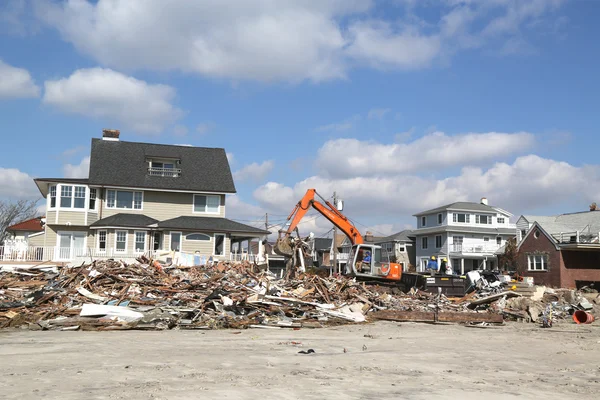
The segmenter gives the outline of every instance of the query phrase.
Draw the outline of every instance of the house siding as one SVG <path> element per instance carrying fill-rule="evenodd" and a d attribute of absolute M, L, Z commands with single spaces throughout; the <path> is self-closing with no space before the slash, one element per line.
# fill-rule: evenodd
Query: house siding
<path fill-rule="evenodd" d="M 27 241 L 29 246 L 33 246 L 38 247 L 44 246 L 45 234 L 46 233 L 42 233 L 42 234 L 34 236 L 35 237 L 28 237 Z"/>
<path fill-rule="evenodd" d="M 533 277 L 535 284 L 540 284 L 555 287 L 561 287 L 561 277 L 562 261 L 561 252 L 557 250 L 554 243 L 545 235 L 540 231 L 540 236 L 536 239 L 534 234 L 529 234 L 525 240 L 520 245 L 517 259 L 518 261 L 517 270 L 520 276 Z M 548 271 L 528 271 L 528 256 L 539 252 L 548 254 Z"/>
<path fill-rule="evenodd" d="M 59 210 L 58 219 L 57 225 L 65 225 L 69 223 L 72 226 L 86 226 L 85 219 L 85 211 L 77 211 Z M 54 223 L 51 220 L 50 223 Z"/>
<path fill-rule="evenodd" d="M 160 221 L 175 218 L 181 216 L 225 217 L 225 204 L 224 195 L 220 195 L 220 205 L 218 214 L 198 213 L 193 213 L 193 194 L 189 193 L 150 191 L 143 191 L 143 203 L 142 210 L 106 208 L 106 200 L 102 199 L 102 219 L 120 213 L 142 214 Z M 103 199 L 107 196 L 103 194 Z"/>
<path fill-rule="evenodd" d="M 561 280 L 561 287 L 570 288 L 576 288 L 578 281 L 585 282 L 600 282 L 600 251 L 596 250 L 584 251 L 577 251 L 561 250 L 562 260 L 562 267 L 560 276 Z"/>
<path fill-rule="evenodd" d="M 518 243 L 524 239 L 521 235 L 521 231 L 524 230 L 527 232 L 529 230 L 530 226 L 529 222 L 523 217 L 520 217 L 516 224 L 516 236 L 518 240 L 517 243 Z"/>

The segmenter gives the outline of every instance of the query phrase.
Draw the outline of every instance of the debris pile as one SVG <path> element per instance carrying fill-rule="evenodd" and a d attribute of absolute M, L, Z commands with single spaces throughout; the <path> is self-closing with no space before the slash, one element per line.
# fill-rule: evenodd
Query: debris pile
<path fill-rule="evenodd" d="M 45 329 L 68 330 L 168 329 L 271 328 L 316 328 L 328 325 L 363 322 L 368 319 L 421 320 L 450 320 L 456 322 L 503 322 L 497 313 L 489 320 L 492 310 L 480 311 L 469 307 L 471 298 L 449 299 L 441 294 L 436 295 L 413 289 L 406 295 L 394 287 L 367 285 L 346 277 L 322 277 L 317 275 L 301 274 L 290 280 L 281 280 L 249 263 L 217 263 L 210 265 L 187 267 L 165 266 L 156 261 L 140 258 L 135 265 L 112 260 L 95 261 L 90 264 L 72 268 L 40 267 L 31 269 L 0 272 L 0 328 L 19 327 L 37 330 Z M 405 313 L 390 318 L 390 311 Z"/>

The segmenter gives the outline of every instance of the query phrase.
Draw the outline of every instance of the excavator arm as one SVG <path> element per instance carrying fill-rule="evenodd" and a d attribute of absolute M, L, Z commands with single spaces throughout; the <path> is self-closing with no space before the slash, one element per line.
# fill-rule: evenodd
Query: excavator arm
<path fill-rule="evenodd" d="M 339 229 L 345 233 L 353 245 L 363 243 L 363 237 L 355 226 L 339 211 L 329 202 L 321 197 L 314 189 L 308 189 L 305 195 L 296 205 L 294 209 L 289 216 L 287 220 L 289 224 L 288 228 L 284 231 L 284 235 L 278 239 L 274 250 L 278 254 L 285 256 L 291 256 L 292 252 L 290 244 L 290 235 L 296 228 L 311 206 L 320 213 Z M 318 196 L 323 202 L 316 201 L 315 196 Z"/>

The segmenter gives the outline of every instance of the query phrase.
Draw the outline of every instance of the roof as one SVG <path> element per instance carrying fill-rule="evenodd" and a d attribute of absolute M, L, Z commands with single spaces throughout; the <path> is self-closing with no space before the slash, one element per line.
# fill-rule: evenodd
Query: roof
<path fill-rule="evenodd" d="M 451 225 L 449 226 L 440 226 L 420 229 L 413 231 L 415 236 L 419 236 L 427 234 L 449 232 L 479 233 L 493 235 L 491 234 L 510 235 L 515 236 L 516 232 L 515 228 L 493 228 L 489 227 L 485 228 L 480 227 L 460 226 L 455 226 Z"/>
<path fill-rule="evenodd" d="M 92 227 L 134 227 L 132 228 L 141 227 L 139 228 L 146 227 L 158 223 L 158 220 L 149 217 L 145 215 L 135 214 L 120 213 L 99 220 L 95 222 L 90 225 Z"/>
<path fill-rule="evenodd" d="M 332 239 L 328 238 L 315 238 L 314 240 L 315 246 L 315 250 L 330 250 L 331 248 L 332 243 Z"/>
<path fill-rule="evenodd" d="M 41 220 L 42 217 L 35 217 L 18 223 L 10 226 L 5 230 L 10 231 L 25 231 L 40 232 L 44 231 L 44 229 Z"/>
<path fill-rule="evenodd" d="M 395 234 L 382 238 L 377 241 L 377 243 L 398 242 L 409 242 L 412 240 L 411 237 L 415 237 L 415 233 L 411 230 L 404 230 Z"/>
<path fill-rule="evenodd" d="M 36 178 L 35 181 L 45 182 L 60 183 L 64 183 L 83 184 L 87 184 L 89 183 L 89 179 L 85 178 Z"/>
<path fill-rule="evenodd" d="M 449 204 L 415 214 L 413 216 L 419 216 L 447 211 L 471 211 L 482 212 L 497 213 L 499 212 L 507 215 L 512 216 L 510 213 L 500 208 L 479 203 L 471 202 L 456 202 Z"/>
<path fill-rule="evenodd" d="M 556 216 L 530 216 L 522 215 L 528 222 L 532 224 L 536 222 L 550 235 L 555 234 L 579 231 L 582 232 L 588 232 L 596 234 L 600 231 L 600 211 L 587 211 L 582 212 L 563 214 Z"/>
<path fill-rule="evenodd" d="M 235 193 L 236 191 L 228 160 L 224 149 L 184 146 L 92 139 L 89 175 L 89 184 L 94 185 L 173 190 L 184 190 L 206 192 Z M 148 171 L 148 163 L 147 159 L 152 157 L 174 159 L 180 160 L 181 175 L 177 177 L 149 176 Z"/>
<path fill-rule="evenodd" d="M 264 234 L 270 234 L 270 232 L 265 230 L 239 223 L 225 218 L 213 217 L 179 216 L 180 217 L 158 222 L 158 227 L 166 229 L 175 229 L 199 231 L 237 232 L 241 233 Z"/>

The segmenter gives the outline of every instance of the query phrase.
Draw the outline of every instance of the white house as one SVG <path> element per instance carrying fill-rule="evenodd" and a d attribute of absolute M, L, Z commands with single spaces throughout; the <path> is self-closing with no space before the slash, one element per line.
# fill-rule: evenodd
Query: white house
<path fill-rule="evenodd" d="M 482 198 L 480 203 L 468 202 L 457 202 L 415 214 L 417 221 L 417 229 L 412 232 L 416 237 L 416 259 L 418 271 L 424 271 L 431 256 L 435 256 L 439 264 L 441 258 L 446 258 L 456 274 L 463 274 L 474 269 L 485 269 L 492 270 L 498 268 L 497 255 L 502 253 L 507 240 L 515 236 L 516 227 L 508 221 L 513 215 L 499 207 L 489 206 L 486 198 Z"/>

